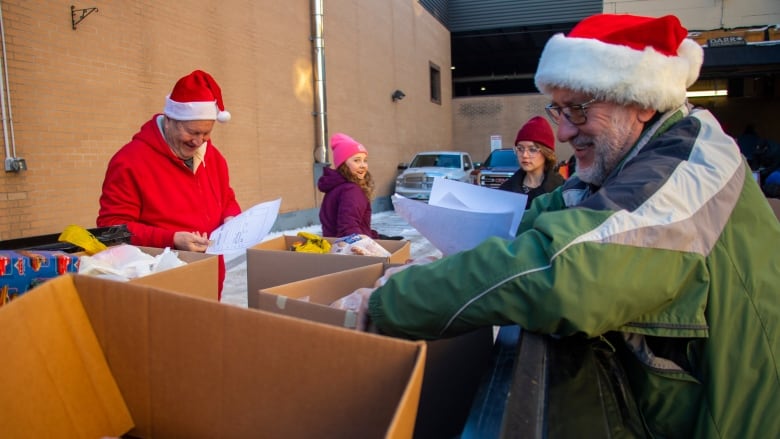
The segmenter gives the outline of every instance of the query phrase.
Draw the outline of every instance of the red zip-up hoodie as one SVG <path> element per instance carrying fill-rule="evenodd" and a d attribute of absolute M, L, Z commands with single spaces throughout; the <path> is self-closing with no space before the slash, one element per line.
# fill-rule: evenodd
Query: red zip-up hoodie
<path fill-rule="evenodd" d="M 209 140 L 202 161 L 193 173 L 173 152 L 164 139 L 157 123 L 158 114 L 145 123 L 137 134 L 113 156 L 108 165 L 100 199 L 100 210 L 96 222 L 99 227 L 126 224 L 131 235 L 130 244 L 160 248 L 174 247 L 173 235 L 178 231 L 210 233 L 224 222 L 225 217 L 238 215 L 241 211 L 229 182 L 228 166 L 223 156 Z M 219 290 L 220 296 L 225 273 L 224 262 L 220 256 Z"/>

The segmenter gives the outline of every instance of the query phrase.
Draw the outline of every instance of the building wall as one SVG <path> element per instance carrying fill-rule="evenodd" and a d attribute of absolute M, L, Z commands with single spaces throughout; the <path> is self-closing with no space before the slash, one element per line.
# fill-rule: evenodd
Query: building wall
<path fill-rule="evenodd" d="M 727 29 L 780 23 L 780 2 L 775 0 L 626 0 L 604 1 L 604 13 L 629 13 L 652 16 L 662 16 L 670 13 L 678 16 L 685 26 L 691 31 L 698 30 Z"/>
<path fill-rule="evenodd" d="M 540 94 L 526 94 L 483 97 L 472 97 L 454 98 L 453 103 L 453 117 L 454 149 L 469 151 L 475 161 L 485 161 L 491 149 L 490 136 L 499 134 L 502 138 L 503 147 L 511 147 L 518 129 L 531 117 L 545 114 L 543 107 L 549 103 L 549 99 Z M 761 137 L 780 143 L 780 126 L 775 121 L 780 102 L 780 94 L 776 93 L 773 97 L 726 98 L 722 97 L 698 98 L 691 99 L 692 104 L 710 110 L 721 123 L 726 132 L 735 137 L 742 133 L 748 124 L 753 125 Z M 558 161 L 567 160 L 573 152 L 571 146 L 567 143 L 556 142 L 556 153 Z M 776 84 L 776 90 L 780 90 L 780 84 Z"/>
<path fill-rule="evenodd" d="M 316 211 L 320 200 L 316 180 L 310 1 L 246 0 L 155 2 L 147 0 L 103 1 L 94 3 L 98 8 L 72 29 L 70 2 L 46 0 L 7 0 L 2 3 L 11 114 L 6 119 L 7 150 L 26 160 L 27 171 L 0 173 L 0 240 L 60 232 L 68 223 L 94 228 L 102 182 L 108 159 L 155 113 L 160 112 L 175 80 L 197 68 L 210 72 L 221 85 L 226 106 L 234 118 L 227 124 L 216 124 L 212 139 L 228 160 L 232 184 L 243 208 L 282 196 L 281 212 Z M 452 138 L 449 32 L 414 0 L 323 0 L 328 130 L 347 132 L 367 146 L 380 197 L 389 195 L 398 162 L 410 157 L 415 150 L 448 147 Z M 442 104 L 433 104 L 429 98 L 429 61 L 441 66 Z M 396 89 L 404 90 L 407 98 L 393 104 L 389 95 Z"/>
<path fill-rule="evenodd" d="M 453 115 L 454 147 L 471 153 L 475 161 L 484 162 L 491 150 L 491 136 L 501 136 L 502 147 L 512 147 L 518 130 L 530 118 L 537 115 L 545 115 L 544 106 L 549 104 L 549 99 L 540 94 L 525 94 L 521 95 L 507 95 L 484 97 L 472 97 L 454 98 L 453 103 Z M 572 153 L 570 145 L 557 142 L 555 149 L 558 161 L 567 160 Z"/>
<path fill-rule="evenodd" d="M 335 2 L 326 0 L 326 55 L 328 94 L 328 113 L 330 132 L 346 132 L 368 147 L 370 171 L 377 181 L 378 195 L 389 195 L 392 191 L 398 163 L 410 160 L 416 151 L 449 148 L 452 138 L 451 82 L 449 32 L 414 0 L 394 1 L 342 0 L 344 13 L 328 13 L 327 5 Z M 439 66 L 441 77 L 442 104 L 430 102 L 429 62 Z M 395 102 L 391 101 L 391 95 L 396 89 L 404 91 L 405 99 Z"/>

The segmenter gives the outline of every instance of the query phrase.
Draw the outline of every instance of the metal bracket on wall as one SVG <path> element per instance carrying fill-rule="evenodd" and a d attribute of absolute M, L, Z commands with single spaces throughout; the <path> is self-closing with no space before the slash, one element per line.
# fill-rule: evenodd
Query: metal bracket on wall
<path fill-rule="evenodd" d="M 72 29 L 75 30 L 78 23 L 79 23 L 90 14 L 93 12 L 98 12 L 98 8 L 94 7 L 82 9 L 76 9 L 74 5 L 71 5 Z M 76 18 L 79 13 L 80 17 Z"/>

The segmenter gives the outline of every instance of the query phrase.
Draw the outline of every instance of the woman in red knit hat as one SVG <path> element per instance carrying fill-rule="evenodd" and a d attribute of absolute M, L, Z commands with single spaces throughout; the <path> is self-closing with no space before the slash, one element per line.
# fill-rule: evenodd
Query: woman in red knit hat
<path fill-rule="evenodd" d="M 536 116 L 526 122 L 520 129 L 517 134 L 514 148 L 520 167 L 514 174 L 499 187 L 500 190 L 510 191 L 527 194 L 526 209 L 530 206 L 533 199 L 542 194 L 550 192 L 564 183 L 564 179 L 555 169 L 557 158 L 554 150 L 555 146 L 554 135 L 550 125 L 544 117 Z"/>

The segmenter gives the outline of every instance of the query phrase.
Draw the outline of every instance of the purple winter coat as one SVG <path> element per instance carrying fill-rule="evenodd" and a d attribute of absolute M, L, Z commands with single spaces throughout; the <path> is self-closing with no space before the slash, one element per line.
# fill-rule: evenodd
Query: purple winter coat
<path fill-rule="evenodd" d="M 370 201 L 363 192 L 359 185 L 349 181 L 335 170 L 330 168 L 323 168 L 323 174 L 318 181 L 318 189 L 325 194 L 320 210 L 319 216 L 322 227 L 323 237 L 342 237 L 354 233 L 366 235 L 376 240 L 379 236 L 375 230 L 371 229 L 371 220 L 372 210 Z"/>

